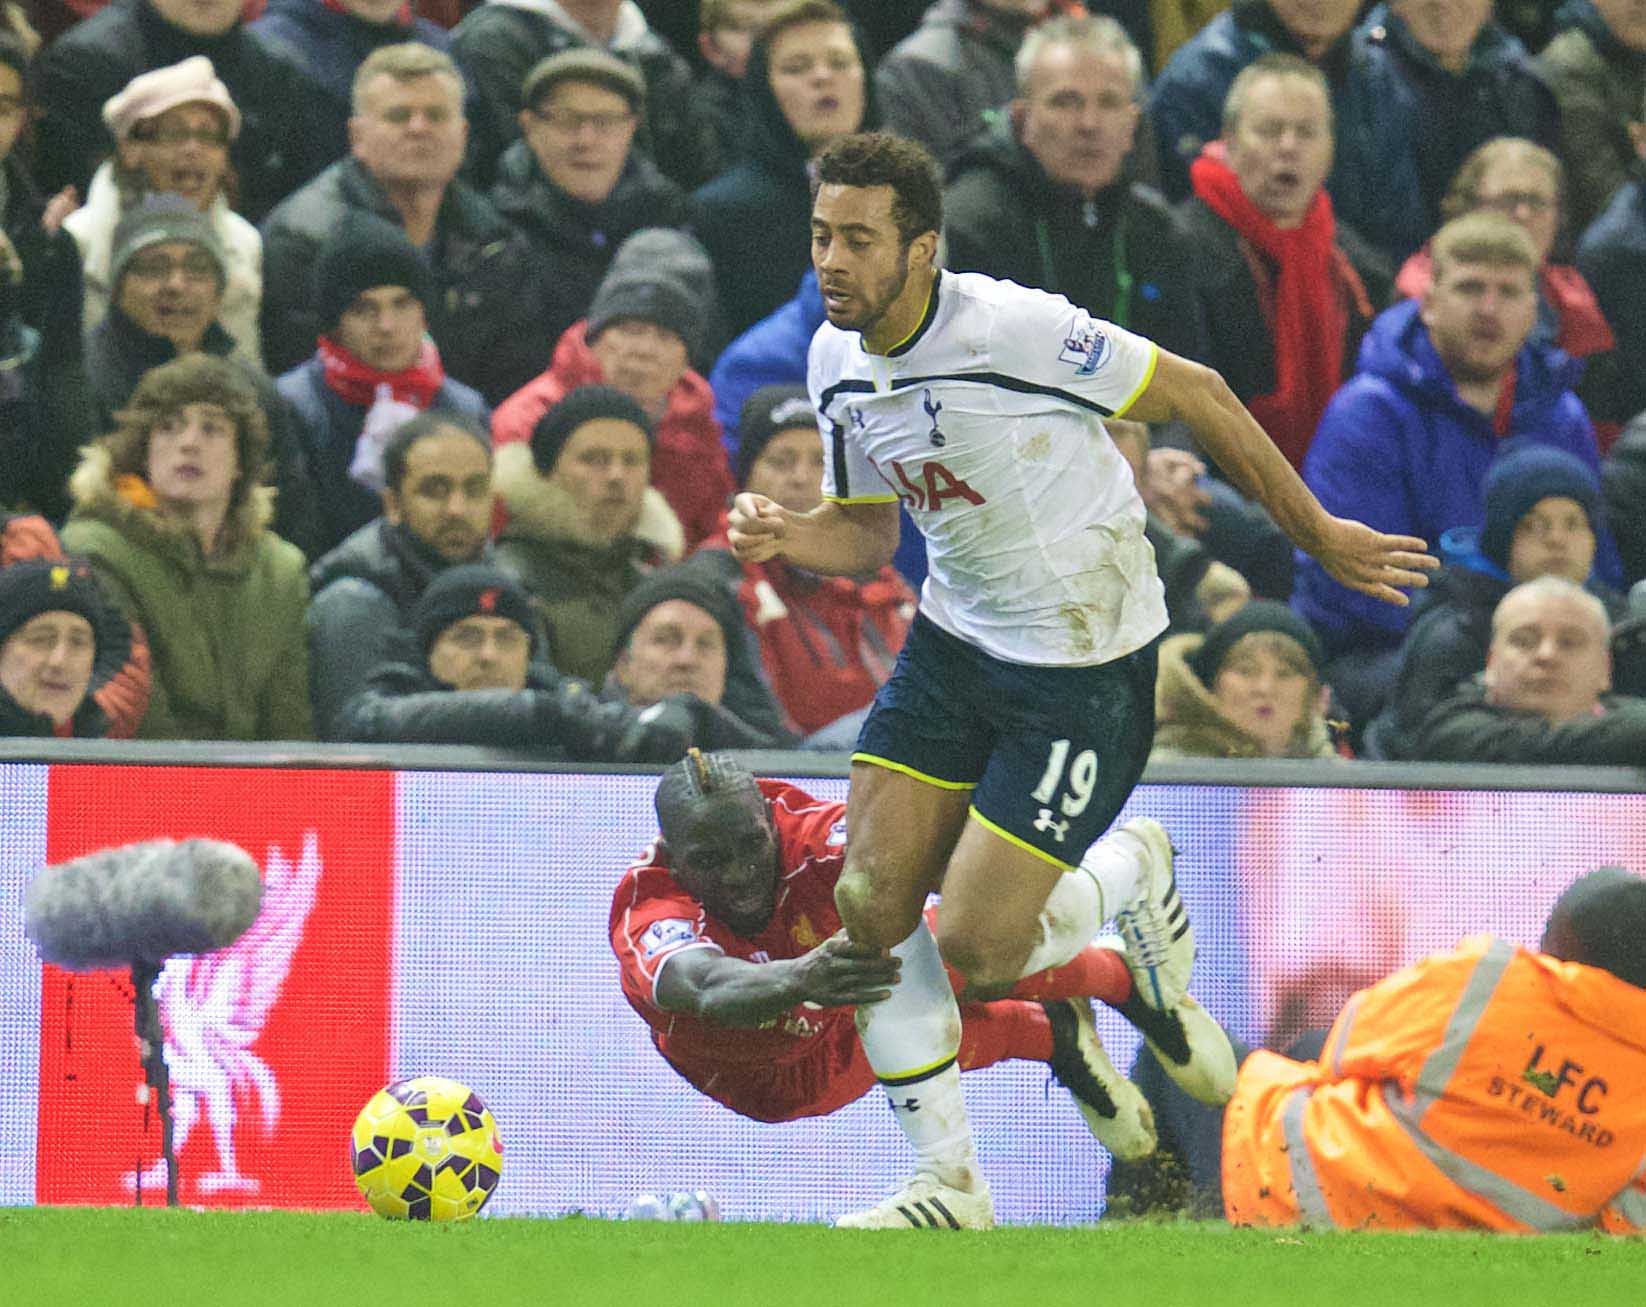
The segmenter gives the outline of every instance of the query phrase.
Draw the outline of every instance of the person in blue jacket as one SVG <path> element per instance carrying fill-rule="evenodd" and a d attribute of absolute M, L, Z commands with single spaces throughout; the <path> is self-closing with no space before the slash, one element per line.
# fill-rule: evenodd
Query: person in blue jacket
<path fill-rule="evenodd" d="M 1331 514 L 1355 516 L 1382 531 L 1409 533 L 1433 542 L 1454 527 L 1484 524 L 1484 482 L 1495 459 L 1524 444 L 1546 444 L 1569 452 L 1598 472 L 1599 458 L 1592 423 L 1572 389 L 1578 367 L 1554 347 L 1527 341 L 1536 317 L 1536 253 L 1523 230 L 1501 215 L 1476 213 L 1448 222 L 1433 241 L 1435 279 L 1425 296 L 1380 314 L 1362 344 L 1356 373 L 1329 402 L 1302 469 L 1305 481 Z M 1329 578 L 1312 560 L 1299 556 L 1294 606 L 1321 633 L 1330 660 L 1327 677 L 1354 723 L 1362 724 L 1378 711 L 1389 692 L 1411 612 L 1366 602 Z M 1608 534 L 1597 540 L 1597 573 L 1611 585 L 1621 579 L 1616 547 Z"/>

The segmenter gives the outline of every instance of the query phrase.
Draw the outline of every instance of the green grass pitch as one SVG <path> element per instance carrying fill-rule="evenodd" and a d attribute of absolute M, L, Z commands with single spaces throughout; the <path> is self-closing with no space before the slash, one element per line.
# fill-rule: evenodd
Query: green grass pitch
<path fill-rule="evenodd" d="M 146 1209 L 0 1209 L 1 1301 L 21 1307 L 259 1307 L 370 1307 L 375 1304 L 481 1307 L 613 1305 L 620 1307 L 812 1307 L 1016 1307 L 1176 1307 L 1311 1306 L 1462 1307 L 1559 1301 L 1590 1307 L 1646 1303 L 1646 1242 L 1585 1235 L 1524 1238 L 1457 1235 L 1288 1234 L 1233 1230 L 1222 1224 L 1115 1222 L 1075 1229 L 1012 1227 L 984 1233 L 835 1231 L 817 1226 L 759 1224 L 679 1225 L 584 1220 L 482 1220 L 454 1226 L 390 1223 L 368 1215 L 321 1213 L 202 1213 Z"/>

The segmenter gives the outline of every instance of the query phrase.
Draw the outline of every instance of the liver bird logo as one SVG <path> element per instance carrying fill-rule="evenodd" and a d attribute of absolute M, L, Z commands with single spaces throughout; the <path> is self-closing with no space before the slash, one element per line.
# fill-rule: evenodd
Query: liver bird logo
<path fill-rule="evenodd" d="M 295 864 L 277 847 L 270 845 L 265 861 L 262 907 L 252 927 L 233 946 L 207 954 L 174 956 L 163 969 L 155 989 L 171 1080 L 175 1148 L 178 1155 L 197 1124 L 205 1118 L 216 1150 L 217 1165 L 196 1180 L 200 1194 L 257 1194 L 261 1181 L 240 1171 L 236 1161 L 233 1131 L 242 1109 L 256 1105 L 264 1132 L 272 1133 L 279 1121 L 281 1105 L 278 1082 L 268 1065 L 253 1049 L 281 992 L 314 904 L 322 871 L 317 832 L 309 831 Z M 142 1175 L 143 1187 L 165 1185 L 165 1164 L 162 1159 Z M 135 1189 L 139 1176 L 131 1171 L 123 1177 L 127 1189 Z"/>

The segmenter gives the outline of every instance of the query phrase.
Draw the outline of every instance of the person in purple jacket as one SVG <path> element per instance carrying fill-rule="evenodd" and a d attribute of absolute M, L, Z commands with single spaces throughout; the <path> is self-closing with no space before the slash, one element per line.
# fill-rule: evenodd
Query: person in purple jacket
<path fill-rule="evenodd" d="M 1580 369 L 1554 347 L 1527 341 L 1536 319 L 1537 254 L 1523 231 L 1501 215 L 1476 213 L 1449 222 L 1433 238 L 1434 280 L 1427 294 L 1381 313 L 1363 341 L 1355 374 L 1329 402 L 1303 466 L 1303 478 L 1330 513 L 1358 518 L 1382 531 L 1408 533 L 1435 542 L 1447 529 L 1482 525 L 1487 469 L 1507 450 L 1534 443 L 1562 448 L 1598 471 L 1599 455 L 1590 418 L 1572 389 Z M 1293 605 L 1321 633 L 1330 660 L 1326 674 L 1351 720 L 1360 726 L 1379 710 L 1392 687 L 1399 647 L 1410 620 L 1409 610 L 1368 602 L 1331 580 L 1317 564 L 1300 554 Z M 1596 574 L 1615 585 L 1621 575 L 1614 543 L 1608 535 L 1597 542 Z"/>

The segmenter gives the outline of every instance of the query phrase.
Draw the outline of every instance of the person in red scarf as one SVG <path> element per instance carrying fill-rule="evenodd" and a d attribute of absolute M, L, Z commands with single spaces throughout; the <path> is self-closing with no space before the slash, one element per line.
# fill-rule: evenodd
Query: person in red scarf
<path fill-rule="evenodd" d="M 1614 373 L 1623 362 L 1613 356 L 1617 344 L 1591 286 L 1576 266 L 1551 261 L 1561 229 L 1566 180 L 1562 163 L 1552 152 L 1530 139 L 1498 136 L 1478 147 L 1465 159 L 1441 204 L 1446 221 L 1473 212 L 1496 212 L 1516 223 L 1530 235 L 1540 260 L 1538 317 L 1530 339 L 1552 344 L 1572 358 L 1588 360 L 1579 393 L 1591 410 L 1603 454 L 1616 439 L 1623 421 L 1634 415 L 1626 404 L 1608 403 L 1615 388 Z M 1396 292 L 1402 298 L 1421 299 L 1432 282 L 1432 258 L 1427 243 L 1408 258 L 1396 277 Z"/>
<path fill-rule="evenodd" d="M 408 419 L 431 408 L 456 413 L 485 428 L 491 416 L 480 394 L 444 373 L 439 352 L 427 333 L 426 306 L 432 293 L 428 268 L 402 231 L 374 215 L 352 214 L 339 225 L 323 250 L 318 268 L 319 312 L 328 329 L 318 338 L 316 354 L 278 378 L 277 387 L 295 415 L 299 436 L 318 490 L 322 537 L 316 553 L 327 551 L 380 515 L 384 479 L 382 452 L 392 434 Z"/>
<path fill-rule="evenodd" d="M 1330 197 L 1322 187 L 1333 160 L 1333 126 L 1328 87 L 1322 72 L 1297 56 L 1277 53 L 1261 56 L 1237 76 L 1224 105 L 1222 139 L 1207 145 L 1189 169 L 1194 193 L 1179 210 L 1199 257 L 1196 279 L 1208 326 L 1208 357 L 1293 465 L 1300 469 L 1326 402 L 1352 368 L 1360 340 L 1390 289 L 1389 269 L 1365 241 L 1335 220 Z"/>

